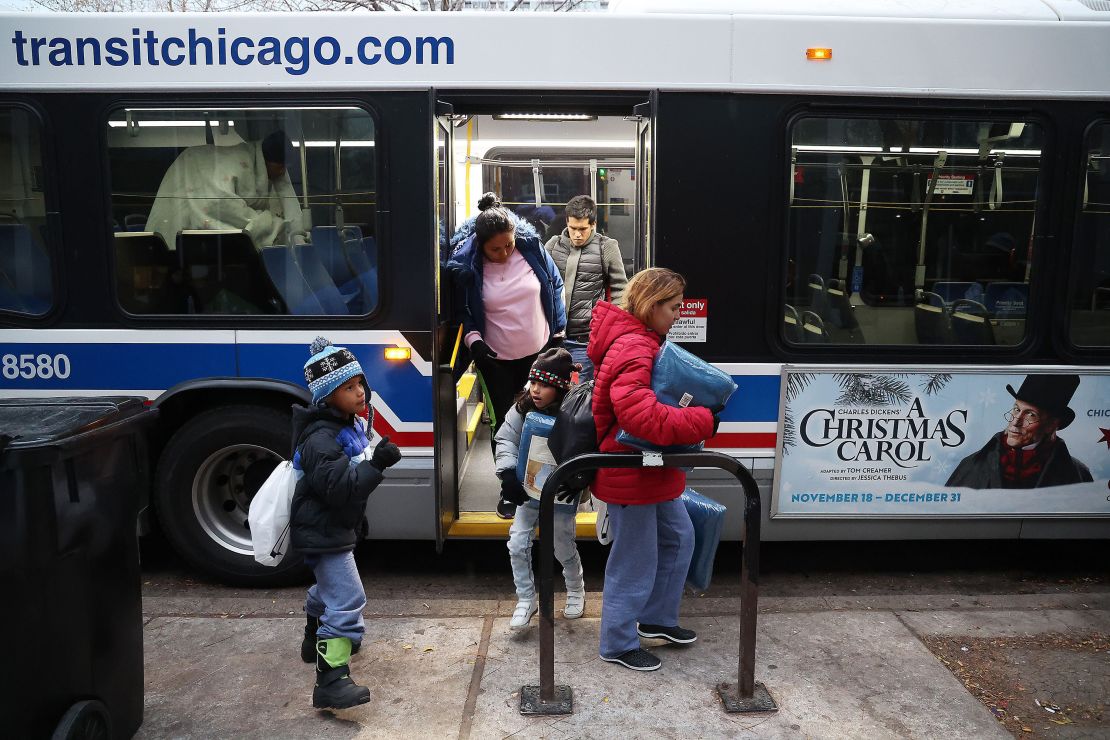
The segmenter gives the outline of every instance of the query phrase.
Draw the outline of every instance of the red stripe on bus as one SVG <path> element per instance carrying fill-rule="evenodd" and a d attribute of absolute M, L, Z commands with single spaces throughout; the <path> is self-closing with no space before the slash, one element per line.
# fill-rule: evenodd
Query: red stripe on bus
<path fill-rule="evenodd" d="M 706 442 L 706 447 L 719 448 L 767 448 L 772 449 L 776 448 L 777 434 L 773 433 L 739 432 L 741 433 L 720 433 Z"/>
<path fill-rule="evenodd" d="M 389 436 L 391 441 L 401 447 L 430 447 L 434 446 L 433 432 L 404 432 L 396 431 L 386 419 L 380 414 L 375 414 L 374 421 L 374 429 L 382 436 Z"/>

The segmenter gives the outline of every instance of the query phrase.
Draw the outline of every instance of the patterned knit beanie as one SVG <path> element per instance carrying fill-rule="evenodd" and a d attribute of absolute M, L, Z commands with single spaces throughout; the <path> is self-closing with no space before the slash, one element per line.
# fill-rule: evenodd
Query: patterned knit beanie
<path fill-rule="evenodd" d="M 351 378 L 360 375 L 365 376 L 363 369 L 352 353 L 346 348 L 334 346 L 330 341 L 323 337 L 317 337 L 310 346 L 311 358 L 304 364 L 304 376 L 309 388 L 312 392 L 312 403 L 317 406 L 336 389 Z"/>
<path fill-rule="evenodd" d="M 529 373 L 528 381 L 535 380 L 565 390 L 570 388 L 572 372 L 581 369 L 581 366 L 574 363 L 571 355 L 567 350 L 560 348 L 551 348 L 539 355 L 533 365 Z"/>

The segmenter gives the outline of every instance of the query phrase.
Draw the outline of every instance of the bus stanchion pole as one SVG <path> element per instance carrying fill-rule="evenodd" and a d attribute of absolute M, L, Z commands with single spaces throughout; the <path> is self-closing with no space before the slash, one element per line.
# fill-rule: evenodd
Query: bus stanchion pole
<path fill-rule="evenodd" d="M 740 642 L 737 684 L 735 689 L 728 683 L 717 684 L 717 692 L 727 713 L 776 712 L 778 707 L 764 683 L 754 681 L 758 591 L 761 508 L 758 485 L 744 466 L 729 458 L 731 465 L 717 465 L 732 473 L 741 484 L 744 494 L 744 510 L 742 540 L 740 628 Z"/>
<path fill-rule="evenodd" d="M 539 602 L 540 684 L 522 686 L 520 694 L 520 714 L 525 715 L 563 715 L 573 713 L 573 695 L 570 685 L 554 685 L 554 596 L 553 591 L 554 545 L 553 529 L 554 517 L 554 498 L 560 484 L 570 477 L 567 470 L 572 461 L 565 464 L 560 465 L 550 474 L 542 489 L 540 500 L 539 535 L 540 565 Z"/>
<path fill-rule="evenodd" d="M 540 559 L 539 600 L 540 624 L 540 685 L 523 685 L 520 692 L 520 714 L 525 715 L 560 715 L 573 713 L 573 694 L 570 685 L 555 685 L 554 678 L 554 596 L 553 590 L 554 548 L 553 530 L 555 494 L 564 481 L 570 480 L 578 473 L 603 467 L 639 467 L 643 462 L 640 454 L 619 454 L 587 453 L 568 460 L 556 467 L 545 482 L 540 497 L 539 539 Z"/>

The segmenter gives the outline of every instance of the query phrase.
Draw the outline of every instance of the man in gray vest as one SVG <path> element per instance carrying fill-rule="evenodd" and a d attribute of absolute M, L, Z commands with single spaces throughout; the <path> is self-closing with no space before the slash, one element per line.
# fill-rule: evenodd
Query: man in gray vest
<path fill-rule="evenodd" d="M 607 299 L 615 303 L 619 301 L 627 283 L 622 256 L 617 241 L 596 232 L 597 209 L 595 201 L 587 195 L 577 195 L 568 202 L 565 210 L 567 226 L 560 235 L 553 236 L 545 245 L 564 279 L 567 322 L 565 346 L 576 362 L 582 365 L 580 381 L 592 379 L 593 367 L 586 354 L 592 310 L 599 300 Z"/>

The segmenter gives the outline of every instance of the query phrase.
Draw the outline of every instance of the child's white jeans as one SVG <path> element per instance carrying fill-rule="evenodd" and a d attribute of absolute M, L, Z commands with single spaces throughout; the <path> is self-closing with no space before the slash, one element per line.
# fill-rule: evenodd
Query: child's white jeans
<path fill-rule="evenodd" d="M 538 522 L 540 511 L 538 502 L 531 500 L 518 508 L 510 530 L 508 546 L 518 601 L 533 601 L 536 597 L 531 554 L 533 533 Z M 556 504 L 554 516 L 554 554 L 563 567 L 563 572 L 568 592 L 584 590 L 583 568 L 575 541 L 575 521 L 576 507 Z"/>

